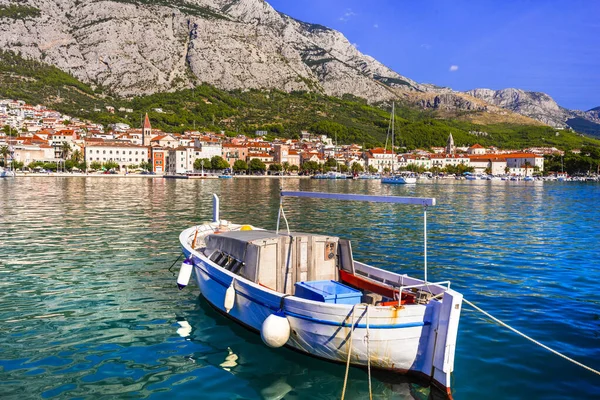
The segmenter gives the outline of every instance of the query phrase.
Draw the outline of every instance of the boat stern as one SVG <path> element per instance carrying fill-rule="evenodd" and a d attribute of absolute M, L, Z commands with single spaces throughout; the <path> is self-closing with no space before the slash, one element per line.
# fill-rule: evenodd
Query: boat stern
<path fill-rule="evenodd" d="M 450 394 L 451 374 L 454 368 L 454 362 L 459 321 L 462 305 L 463 295 L 453 290 L 447 290 L 444 294 L 443 300 L 438 314 L 437 323 L 435 330 L 435 342 L 432 359 L 431 374 L 433 384 L 448 394 Z"/>

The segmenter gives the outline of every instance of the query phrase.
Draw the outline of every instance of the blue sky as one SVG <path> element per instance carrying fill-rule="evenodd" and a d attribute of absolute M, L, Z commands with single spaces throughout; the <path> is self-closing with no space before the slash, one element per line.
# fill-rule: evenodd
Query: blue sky
<path fill-rule="evenodd" d="M 397 72 L 419 82 L 447 86 L 460 91 L 476 88 L 502 89 L 512 87 L 549 93 L 561 106 L 573 109 L 588 109 L 600 106 L 600 0 L 579 1 L 529 0 L 431 0 L 427 1 L 407 0 L 266 0 L 277 10 L 303 21 L 321 24 L 340 31 L 364 53 L 372 56 Z"/>

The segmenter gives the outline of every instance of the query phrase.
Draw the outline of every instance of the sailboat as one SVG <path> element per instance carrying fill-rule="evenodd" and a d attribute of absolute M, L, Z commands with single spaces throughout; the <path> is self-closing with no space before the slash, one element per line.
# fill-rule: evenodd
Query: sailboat
<path fill-rule="evenodd" d="M 393 101 L 392 105 L 391 122 L 391 135 L 392 139 L 391 141 L 392 155 L 393 153 L 392 163 L 391 176 L 382 178 L 381 182 L 388 184 L 412 184 L 416 183 L 417 179 L 412 173 L 408 172 L 403 172 L 395 175 L 394 168 L 396 155 L 394 149 L 395 138 L 394 134 L 395 118 L 395 104 Z"/>

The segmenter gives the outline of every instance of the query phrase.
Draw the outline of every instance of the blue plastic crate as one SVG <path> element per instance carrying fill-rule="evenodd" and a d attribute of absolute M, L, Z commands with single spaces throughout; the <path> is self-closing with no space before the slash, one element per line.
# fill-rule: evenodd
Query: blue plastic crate
<path fill-rule="evenodd" d="M 343 304 L 348 304 L 352 305 L 361 303 L 362 292 L 332 280 L 324 280 L 322 281 L 315 281 L 299 282 L 295 283 L 295 296 L 306 299 L 328 303 Z"/>

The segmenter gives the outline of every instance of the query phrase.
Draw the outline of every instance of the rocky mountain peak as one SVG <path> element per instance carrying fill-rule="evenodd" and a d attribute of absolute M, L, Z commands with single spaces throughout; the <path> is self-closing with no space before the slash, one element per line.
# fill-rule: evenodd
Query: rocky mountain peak
<path fill-rule="evenodd" d="M 568 115 L 568 111 L 559 106 L 549 95 L 539 92 L 531 92 L 519 89 L 510 88 L 501 90 L 481 89 L 476 89 L 465 92 L 470 95 L 502 108 L 533 118 L 551 126 L 565 128 Z"/>

